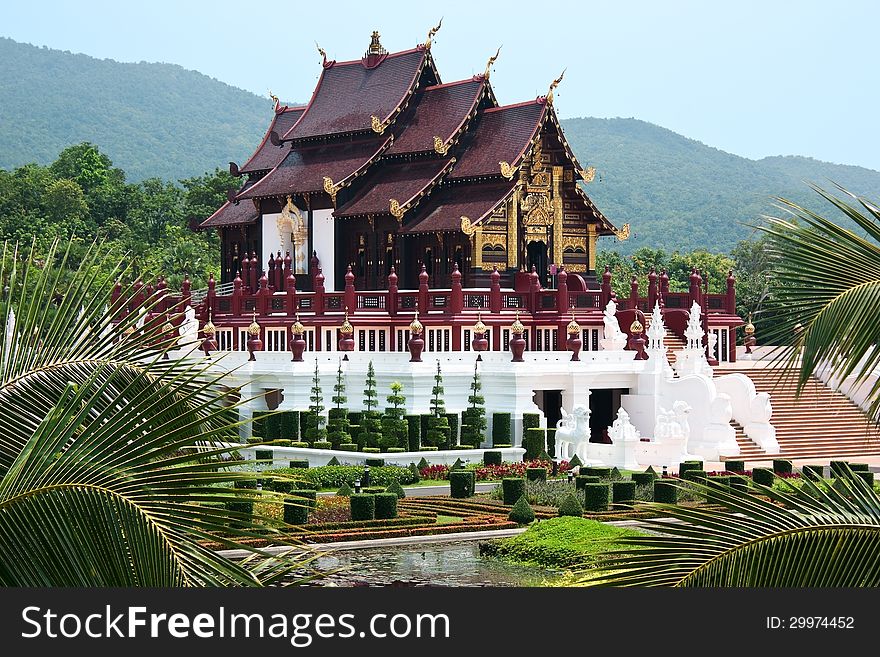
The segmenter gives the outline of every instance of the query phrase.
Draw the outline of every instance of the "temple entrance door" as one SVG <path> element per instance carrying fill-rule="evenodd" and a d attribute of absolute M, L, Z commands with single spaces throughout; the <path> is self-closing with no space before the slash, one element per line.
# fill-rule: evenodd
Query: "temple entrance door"
<path fill-rule="evenodd" d="M 548 256 L 547 251 L 548 251 L 547 244 L 542 241 L 531 241 L 527 246 L 527 271 L 531 271 L 532 267 L 534 266 L 540 278 L 542 287 L 547 285 Z"/>
<path fill-rule="evenodd" d="M 591 435 L 590 442 L 602 443 L 611 440 L 606 437 L 607 428 L 614 422 L 621 405 L 621 396 L 629 393 L 629 389 L 591 389 L 589 398 L 590 418 L 590 431 Z"/>

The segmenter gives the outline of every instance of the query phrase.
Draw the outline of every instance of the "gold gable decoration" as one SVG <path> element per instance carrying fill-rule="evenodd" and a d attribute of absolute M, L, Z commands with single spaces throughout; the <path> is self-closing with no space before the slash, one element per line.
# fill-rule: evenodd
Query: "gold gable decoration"
<path fill-rule="evenodd" d="M 596 171 L 595 167 L 590 166 L 585 169 L 579 172 L 582 178 L 584 183 L 589 183 L 593 181 L 595 177 Z"/>
<path fill-rule="evenodd" d="M 398 221 L 400 223 L 405 212 L 406 208 L 401 205 L 398 200 L 393 198 L 389 200 L 389 211 L 391 215 L 395 217 Z"/>
<path fill-rule="evenodd" d="M 488 80 L 490 76 L 491 68 L 497 59 L 500 53 L 501 46 L 499 46 L 495 54 L 488 59 L 485 70 L 483 75 L 484 79 Z"/>
<path fill-rule="evenodd" d="M 378 134 L 383 134 L 387 124 L 382 121 L 379 117 L 375 115 L 371 115 L 371 127 L 374 132 Z"/>
<path fill-rule="evenodd" d="M 440 29 L 442 24 L 442 17 L 437 25 L 429 30 L 424 46 L 425 50 L 430 50 L 432 43 L 432 39 Z"/>
<path fill-rule="evenodd" d="M 332 202 L 335 207 L 336 204 L 336 199 L 337 193 L 340 189 L 340 185 L 335 185 L 330 177 L 324 175 L 323 180 L 323 188 L 326 193 L 331 197 Z"/>
<path fill-rule="evenodd" d="M 460 224 L 462 232 L 466 235 L 470 236 L 474 235 L 477 231 L 478 227 L 474 224 L 472 222 L 469 217 L 462 215 L 460 218 L 461 224 Z"/>
<path fill-rule="evenodd" d="M 438 136 L 433 136 L 433 147 L 434 151 L 441 155 L 446 155 L 449 149 L 451 144 L 445 144 L 442 138 Z"/>
<path fill-rule="evenodd" d="M 620 230 L 615 230 L 615 235 L 617 239 L 621 241 L 625 241 L 629 238 L 630 234 L 630 224 L 626 222 Z"/>
<path fill-rule="evenodd" d="M 565 72 L 565 68 L 557 79 L 553 81 L 550 86 L 548 92 L 546 96 L 546 101 L 548 105 L 552 105 L 553 103 L 554 92 L 563 79 Z"/>
<path fill-rule="evenodd" d="M 508 180 L 512 180 L 518 168 L 519 167 L 512 167 L 508 162 L 504 161 L 500 161 L 499 163 L 501 175 L 505 177 Z"/>

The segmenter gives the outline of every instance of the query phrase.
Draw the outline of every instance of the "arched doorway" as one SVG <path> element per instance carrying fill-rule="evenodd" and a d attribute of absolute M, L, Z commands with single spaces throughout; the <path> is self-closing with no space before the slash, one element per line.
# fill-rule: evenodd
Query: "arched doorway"
<path fill-rule="evenodd" d="M 543 241 L 530 241 L 527 246 L 527 271 L 531 271 L 533 266 L 538 274 L 542 285 L 547 286 L 547 275 L 548 265 L 547 244 Z"/>

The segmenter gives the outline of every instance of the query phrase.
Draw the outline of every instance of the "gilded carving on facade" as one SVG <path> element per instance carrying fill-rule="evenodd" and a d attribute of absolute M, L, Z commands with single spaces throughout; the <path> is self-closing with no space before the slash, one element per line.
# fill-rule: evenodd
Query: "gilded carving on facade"
<path fill-rule="evenodd" d="M 446 155 L 450 147 L 451 143 L 444 143 L 443 139 L 438 136 L 433 136 L 433 147 L 434 151 L 441 155 Z"/>
<path fill-rule="evenodd" d="M 500 161 L 499 163 L 501 175 L 505 177 L 508 180 L 512 180 L 516 172 L 518 167 L 512 167 L 508 162 L 504 161 Z"/>
<path fill-rule="evenodd" d="M 586 253 L 587 249 L 587 237 L 571 236 L 562 236 L 562 247 L 563 251 L 570 250 L 574 251 L 581 250 Z"/>
<path fill-rule="evenodd" d="M 337 185 L 335 185 L 330 177 L 324 176 L 323 179 L 323 188 L 326 193 L 330 195 L 332 202 L 335 208 L 336 202 L 336 197 L 340 187 Z"/>

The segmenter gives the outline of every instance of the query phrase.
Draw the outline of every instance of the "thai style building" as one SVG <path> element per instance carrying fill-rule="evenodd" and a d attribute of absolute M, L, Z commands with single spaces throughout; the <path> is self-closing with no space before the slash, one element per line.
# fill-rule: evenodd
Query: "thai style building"
<path fill-rule="evenodd" d="M 247 163 L 229 167 L 244 183 L 200 228 L 217 230 L 221 239 L 220 274 L 197 299 L 202 322 L 210 315 L 217 326 L 220 349 L 247 351 L 247 328 L 256 314 L 264 351 L 287 351 L 294 316 L 299 315 L 309 351 L 337 351 L 344 313 L 350 313 L 355 351 L 406 351 L 412 315 L 418 310 L 428 352 L 469 351 L 478 312 L 487 328 L 488 350 L 508 350 L 514 315 L 524 324 L 527 351 L 566 350 L 569 321 L 578 321 L 584 350 L 598 350 L 602 334 L 602 310 L 612 297 L 610 275 L 596 272 L 597 241 L 604 236 L 627 237 L 628 225 L 619 230 L 597 208 L 582 187 L 596 172 L 581 165 L 568 145 L 554 110 L 554 90 L 563 77 L 553 81 L 545 96 L 501 107 L 489 81 L 497 51 L 482 74 L 444 84 L 432 56 L 431 40 L 403 52 L 387 53 L 375 31 L 364 57 L 342 63 L 324 58 L 321 76 L 306 107 L 287 107 L 276 101 L 268 131 Z M 640 297 L 636 280 L 630 298 L 617 300 L 624 332 L 659 300 L 671 331 L 682 337 L 689 307 L 696 300 L 705 310 L 705 328 L 712 339 L 710 361 L 735 360 L 733 329 L 743 322 L 735 314 L 734 280 L 730 277 L 726 294 L 708 295 L 695 271 L 687 294 L 671 294 L 665 272 L 650 272 L 647 297 Z"/>

